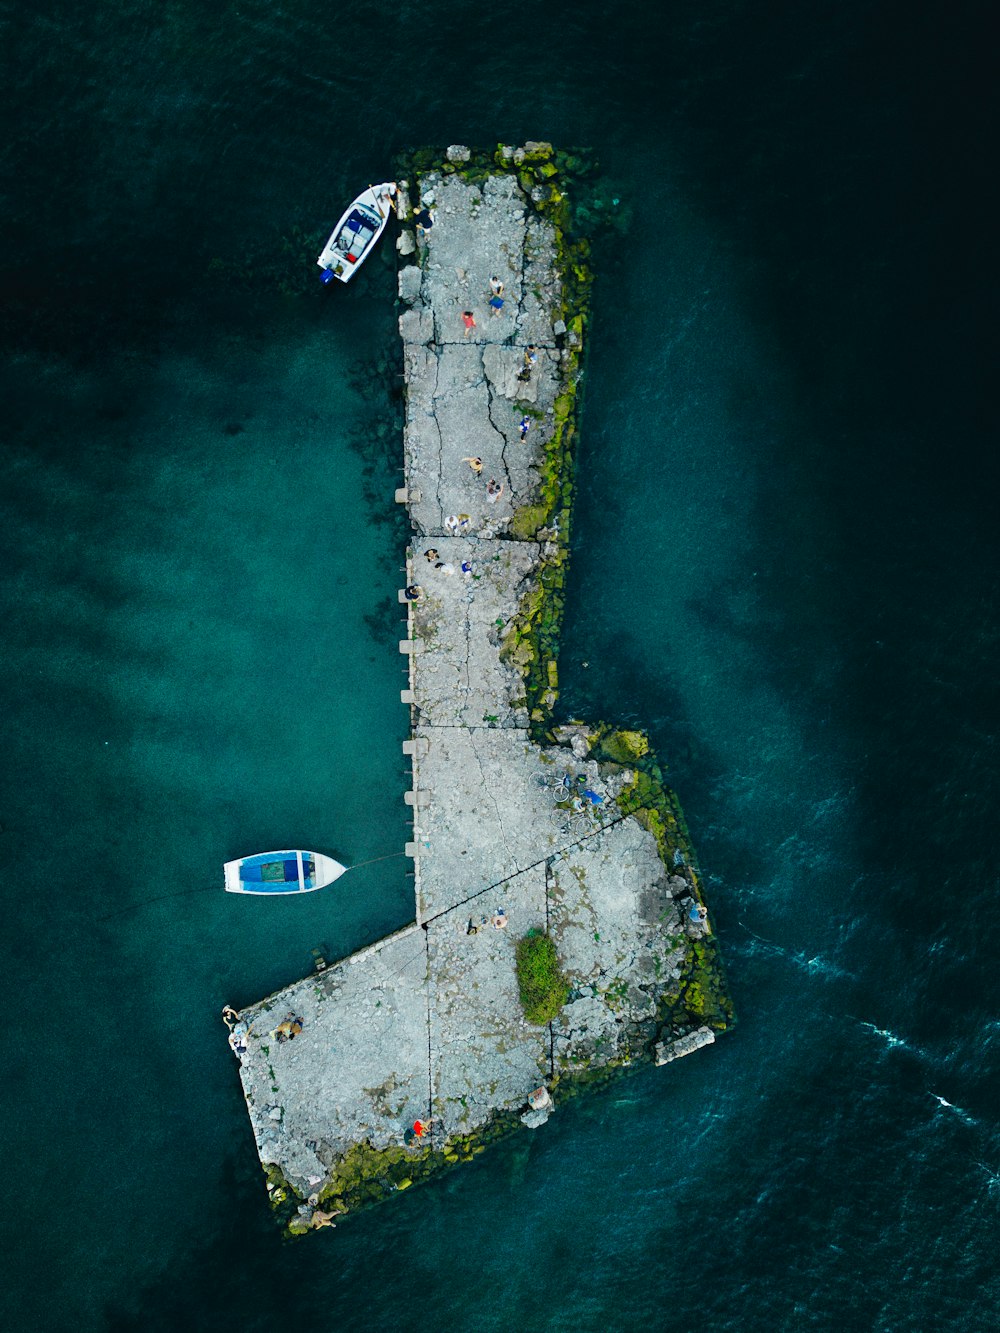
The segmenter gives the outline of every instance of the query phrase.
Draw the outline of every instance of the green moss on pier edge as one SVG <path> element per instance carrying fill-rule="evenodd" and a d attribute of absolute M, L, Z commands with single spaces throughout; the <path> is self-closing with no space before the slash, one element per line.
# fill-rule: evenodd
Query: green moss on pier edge
<path fill-rule="evenodd" d="M 336 1164 L 330 1181 L 318 1195 L 318 1207 L 325 1211 L 347 1214 L 374 1206 L 415 1185 L 452 1168 L 471 1161 L 492 1143 L 508 1136 L 520 1127 L 519 1110 L 499 1110 L 475 1132 L 453 1135 L 442 1143 L 431 1142 L 376 1148 L 367 1140 L 354 1144 Z M 272 1205 L 279 1220 L 292 1237 L 310 1231 L 308 1222 L 299 1220 L 298 1207 L 302 1201 L 277 1167 L 268 1166 L 266 1172 L 269 1183 L 277 1182 L 277 1188 L 270 1191 Z"/>
<path fill-rule="evenodd" d="M 468 162 L 450 163 L 437 148 L 423 148 L 398 157 L 395 163 L 396 178 L 412 182 L 431 171 L 479 183 L 496 174 L 516 175 L 527 206 L 553 227 L 556 267 L 560 276 L 560 303 L 552 317 L 564 321 L 567 331 L 562 337 L 561 387 L 554 404 L 554 420 L 543 445 L 537 498 L 515 511 L 508 531 L 514 539 L 539 541 L 543 550 L 537 589 L 528 593 L 506 630 L 501 656 L 524 676 L 526 704 L 537 740 L 547 731 L 558 695 L 555 673 L 564 601 L 565 565 L 570 533 L 574 484 L 574 447 L 580 418 L 592 279 L 590 263 L 591 236 L 597 225 L 613 225 L 609 200 L 602 211 L 602 184 L 596 161 L 587 150 L 560 151 L 544 141 L 521 150 L 498 144 L 494 150 L 472 150 Z M 519 405 L 529 416 L 536 412 L 533 404 Z"/>
<path fill-rule="evenodd" d="M 620 732 L 602 725 L 595 730 L 592 753 L 596 759 L 619 763 L 624 736 L 635 756 L 628 765 L 634 773 L 633 781 L 624 788 L 617 802 L 623 813 L 632 815 L 655 836 L 661 861 L 669 871 L 686 879 L 692 901 L 705 908 L 696 857 L 678 798 L 664 780 L 664 774 L 643 732 Z M 690 939 L 676 991 L 669 993 L 661 1003 L 658 1018 L 663 1026 L 678 1034 L 703 1025 L 722 1032 L 736 1022 L 733 1002 L 728 990 L 719 944 L 709 921 L 709 932 L 702 939 Z"/>

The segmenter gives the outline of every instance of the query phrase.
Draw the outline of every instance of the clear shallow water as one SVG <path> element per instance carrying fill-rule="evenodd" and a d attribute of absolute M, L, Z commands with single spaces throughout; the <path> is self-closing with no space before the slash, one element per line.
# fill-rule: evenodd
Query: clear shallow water
<path fill-rule="evenodd" d="M 4 181 L 5 445 L 2 468 L 4 970 L 8 994 L 3 1298 L 11 1327 L 282 1328 L 312 1317 L 350 1328 L 990 1328 L 997 1303 L 994 1245 L 1000 1159 L 997 1140 L 996 571 L 989 500 L 996 480 L 984 367 L 983 76 L 973 9 L 937 20 L 885 5 L 772 11 L 730 3 L 618 14 L 612 43 L 599 6 L 532 10 L 498 56 L 496 20 L 437 2 L 384 13 L 347 55 L 313 6 L 246 6 L 214 20 L 186 6 L 11 19 L 15 102 Z M 397 409 L 384 388 L 364 389 L 392 345 L 388 254 L 331 301 L 309 269 L 338 203 L 408 143 L 532 138 L 594 144 L 635 220 L 627 239 L 599 258 L 570 603 L 561 668 L 566 711 L 646 724 L 672 771 L 704 864 L 742 1024 L 710 1053 L 564 1108 L 543 1134 L 505 1144 L 462 1172 L 292 1248 L 274 1234 L 218 1012 L 305 972 L 313 945 L 344 953 L 407 919 L 411 899 L 402 859 L 374 863 L 336 893 L 289 905 L 233 903 L 214 891 L 221 860 L 249 846 L 302 842 L 358 862 L 399 848 L 405 835 L 395 596 L 400 540 L 385 515 L 397 477 L 369 446 Z"/>

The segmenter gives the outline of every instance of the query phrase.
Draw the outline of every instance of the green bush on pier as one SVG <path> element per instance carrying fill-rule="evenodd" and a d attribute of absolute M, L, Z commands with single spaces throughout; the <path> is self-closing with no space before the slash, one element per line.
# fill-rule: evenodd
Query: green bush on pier
<path fill-rule="evenodd" d="M 545 1025 L 554 1019 L 568 999 L 569 987 L 560 969 L 555 946 L 551 938 L 545 933 L 532 929 L 518 942 L 516 952 L 516 969 L 521 1003 L 527 1020 L 535 1025 Z"/>

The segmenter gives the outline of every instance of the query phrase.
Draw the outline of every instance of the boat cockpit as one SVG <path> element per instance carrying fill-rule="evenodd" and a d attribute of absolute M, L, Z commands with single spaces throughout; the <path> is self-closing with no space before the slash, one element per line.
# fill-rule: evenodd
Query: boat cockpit
<path fill-rule="evenodd" d="M 382 220 L 370 208 L 358 207 L 351 212 L 337 238 L 336 245 L 339 250 L 344 253 L 349 262 L 357 262 L 377 232 Z"/>

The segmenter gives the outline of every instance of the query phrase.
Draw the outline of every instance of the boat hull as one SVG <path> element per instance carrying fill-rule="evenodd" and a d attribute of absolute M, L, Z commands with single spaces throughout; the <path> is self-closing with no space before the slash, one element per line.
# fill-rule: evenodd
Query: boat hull
<path fill-rule="evenodd" d="M 351 203 L 338 222 L 317 261 L 325 281 L 335 278 L 343 282 L 349 281 L 374 249 L 394 207 L 395 183 L 387 182 L 368 188 Z"/>
<path fill-rule="evenodd" d="M 256 854 L 228 862 L 224 867 L 224 884 L 226 892 L 270 896 L 306 893 L 325 887 L 345 873 L 346 867 L 328 856 L 302 850 L 287 850 Z"/>

